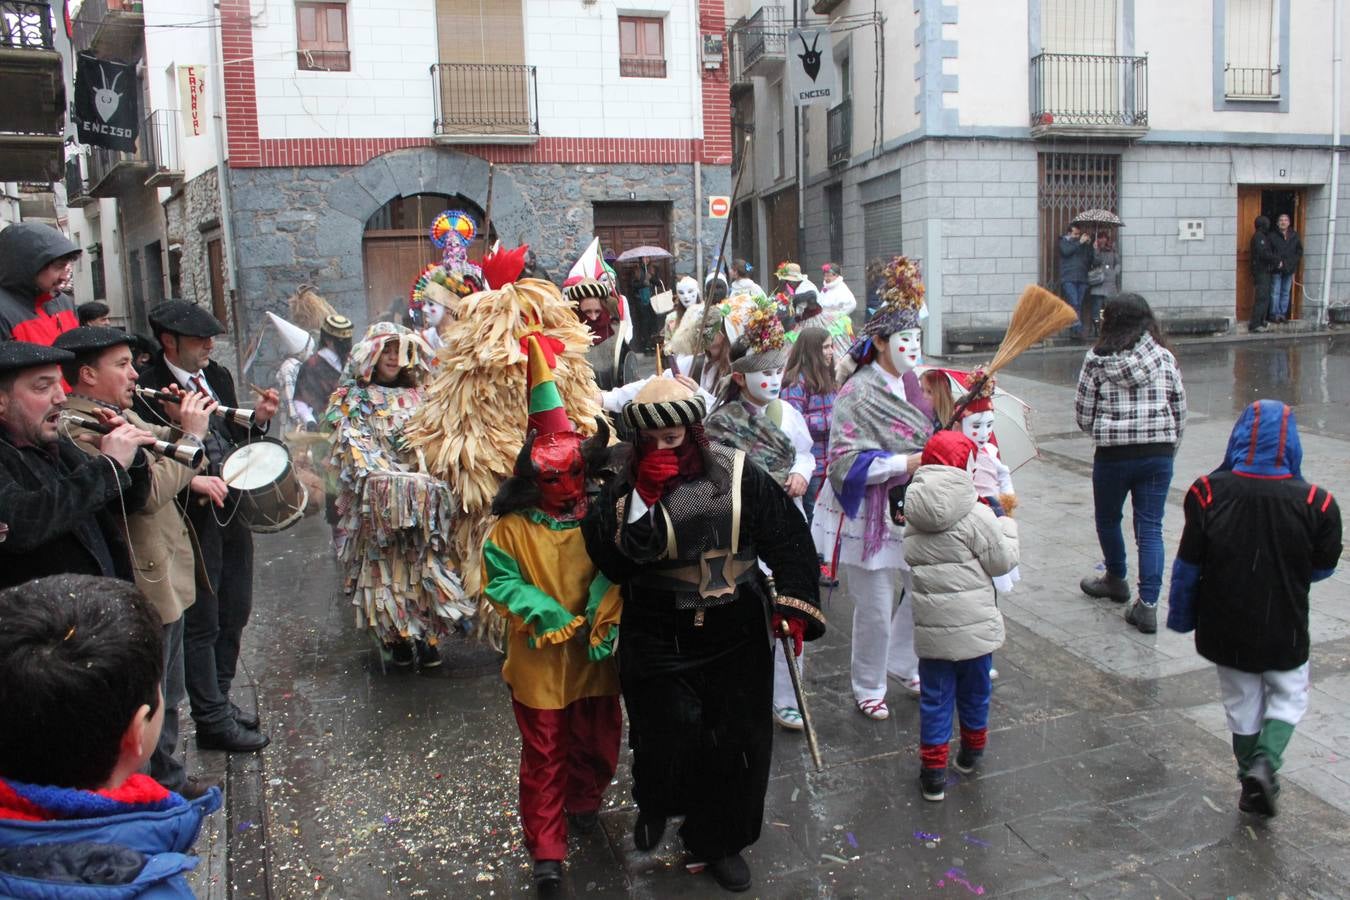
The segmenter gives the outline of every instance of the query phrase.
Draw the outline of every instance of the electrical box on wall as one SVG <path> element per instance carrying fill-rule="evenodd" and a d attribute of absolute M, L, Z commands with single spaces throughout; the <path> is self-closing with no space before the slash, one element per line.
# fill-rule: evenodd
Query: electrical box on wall
<path fill-rule="evenodd" d="M 702 61 L 705 69 L 718 69 L 722 64 L 724 52 L 724 38 L 723 34 L 703 33 L 702 38 Z"/>
<path fill-rule="evenodd" d="M 1205 240 L 1203 220 L 1183 219 L 1178 221 L 1178 240 L 1184 241 L 1199 240 Z"/>

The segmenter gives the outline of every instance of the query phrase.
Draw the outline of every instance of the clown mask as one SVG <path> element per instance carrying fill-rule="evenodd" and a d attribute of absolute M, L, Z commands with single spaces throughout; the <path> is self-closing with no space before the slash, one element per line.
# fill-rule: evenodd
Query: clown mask
<path fill-rule="evenodd" d="M 445 307 L 440 304 L 430 300 L 423 300 L 422 313 L 426 326 L 432 328 L 438 328 L 442 321 L 445 315 Z"/>
<path fill-rule="evenodd" d="M 752 402 L 757 405 L 764 406 L 778 399 L 781 391 L 784 369 L 780 367 L 774 369 L 756 372 L 743 373 L 745 390 Z"/>
<path fill-rule="evenodd" d="M 886 352 L 889 360 L 899 374 L 903 374 L 919 365 L 921 360 L 921 330 L 916 328 L 895 332 L 886 339 Z"/>
<path fill-rule="evenodd" d="M 561 432 L 541 435 L 535 439 L 529 456 L 535 472 L 539 493 L 539 508 L 550 517 L 562 521 L 575 521 L 583 517 L 587 507 L 585 490 L 586 484 L 585 467 L 581 452 L 582 436 L 573 432 Z"/>
<path fill-rule="evenodd" d="M 699 302 L 699 289 L 697 283 L 693 279 L 685 277 L 678 282 L 675 289 L 676 294 L 680 303 L 683 308 L 688 309 Z"/>
<path fill-rule="evenodd" d="M 994 414 L 991 410 L 966 414 L 961 421 L 962 432 L 978 446 L 983 447 L 993 435 L 994 425 Z"/>

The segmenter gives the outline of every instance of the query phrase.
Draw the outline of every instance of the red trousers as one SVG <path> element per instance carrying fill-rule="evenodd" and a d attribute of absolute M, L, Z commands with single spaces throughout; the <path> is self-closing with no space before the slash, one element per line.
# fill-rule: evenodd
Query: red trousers
<path fill-rule="evenodd" d="M 519 804 L 526 847 L 535 860 L 564 860 L 567 846 L 566 813 L 590 813 L 598 810 L 604 792 L 616 770 L 622 730 L 622 715 L 618 696 L 583 698 L 560 710 L 531 709 L 513 700 L 514 711 L 522 739 Z"/>

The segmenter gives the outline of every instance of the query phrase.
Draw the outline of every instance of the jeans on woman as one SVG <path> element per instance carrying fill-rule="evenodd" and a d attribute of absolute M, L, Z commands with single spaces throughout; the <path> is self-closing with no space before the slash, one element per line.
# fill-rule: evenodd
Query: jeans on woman
<path fill-rule="evenodd" d="M 1160 592 L 1164 565 L 1162 523 L 1166 500 L 1173 473 L 1173 457 L 1169 455 L 1121 459 L 1093 459 L 1093 486 L 1095 523 L 1108 574 L 1123 580 L 1127 574 L 1127 555 L 1122 529 L 1123 508 L 1126 496 L 1130 497 L 1133 510 L 1133 525 L 1138 554 L 1138 597 L 1146 605 L 1155 606 Z"/>
<path fill-rule="evenodd" d="M 1283 272 L 1275 272 L 1271 278 L 1272 284 L 1269 317 L 1274 318 L 1287 319 L 1290 309 L 1291 294 L 1293 279 L 1293 273 Z"/>

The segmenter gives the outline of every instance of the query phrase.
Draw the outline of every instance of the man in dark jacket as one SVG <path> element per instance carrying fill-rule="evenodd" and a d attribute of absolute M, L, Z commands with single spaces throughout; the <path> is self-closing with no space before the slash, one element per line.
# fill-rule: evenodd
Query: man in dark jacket
<path fill-rule="evenodd" d="M 1290 216 L 1284 213 L 1278 216 L 1275 229 L 1270 232 L 1271 245 L 1276 258 L 1272 281 L 1270 317 L 1276 323 L 1286 322 L 1289 317 L 1293 282 L 1298 270 L 1304 250 L 1299 234 L 1293 229 Z"/>
<path fill-rule="evenodd" d="M 1167 628 L 1183 633 L 1195 630 L 1197 652 L 1216 664 L 1242 790 L 1238 809 L 1273 817 L 1282 755 L 1307 707 L 1309 695 L 1309 584 L 1331 576 L 1342 552 L 1342 524 L 1338 507 L 1329 492 L 1302 480 L 1301 445 L 1292 409 L 1276 400 L 1261 400 L 1246 408 L 1233 428 L 1223 465 L 1191 486 L 1184 502 L 1185 524 L 1172 575 Z"/>
<path fill-rule="evenodd" d="M 112 415 L 100 416 L 113 430 L 97 439 L 101 455 L 90 458 L 61 433 L 60 417 L 66 402 L 59 364 L 74 359 L 71 353 L 28 342 L 0 341 L 0 520 L 9 526 L 7 537 L 0 545 L 0 587 L 16 585 L 47 574 L 76 573 L 133 579 L 121 518 L 143 507 L 149 488 L 148 467 L 140 447 L 153 441 L 153 436 Z"/>
<path fill-rule="evenodd" d="M 1061 295 L 1081 317 L 1089 286 L 1088 272 L 1092 266 L 1094 253 L 1091 235 L 1070 224 L 1069 231 L 1058 240 L 1060 267 Z M 1076 339 L 1084 335 L 1081 321 L 1069 330 Z"/>
<path fill-rule="evenodd" d="M 1272 274 L 1277 267 L 1278 259 L 1273 247 L 1270 236 L 1271 223 L 1266 216 L 1257 216 L 1254 223 L 1255 230 L 1250 242 L 1249 254 L 1253 281 L 1253 302 L 1249 323 L 1249 332 L 1262 332 L 1266 330 L 1269 312 L 1272 287 Z"/>
<path fill-rule="evenodd" d="M 266 746 L 269 738 L 258 731 L 257 715 L 245 712 L 229 700 L 229 691 L 236 672 L 242 632 L 250 616 L 252 604 L 253 544 L 250 531 L 237 512 L 238 496 L 230 496 L 222 510 L 189 496 L 180 498 L 197 539 L 209 587 L 198 586 L 195 602 L 184 612 L 184 660 L 187 690 L 200 748 L 252 753 Z M 183 300 L 168 300 L 152 309 L 148 320 L 163 350 L 140 375 L 141 386 L 159 390 L 171 386 L 208 395 L 226 407 L 239 406 L 232 375 L 222 366 L 210 360 L 215 338 L 225 327 L 203 308 Z M 276 389 L 269 389 L 257 403 L 253 430 L 213 415 L 204 443 L 208 459 L 207 475 L 220 476 L 224 459 L 240 445 L 262 435 L 280 403 Z M 137 401 L 136 412 L 149 423 L 170 421 L 159 402 Z"/>
<path fill-rule="evenodd" d="M 79 326 L 73 299 L 69 294 L 73 263 L 82 251 L 59 231 L 42 223 L 18 223 L 0 231 L 0 340 L 13 339 L 48 345 L 61 333 Z"/>

